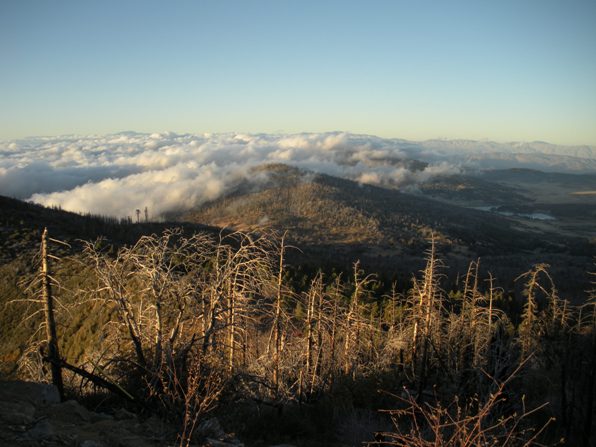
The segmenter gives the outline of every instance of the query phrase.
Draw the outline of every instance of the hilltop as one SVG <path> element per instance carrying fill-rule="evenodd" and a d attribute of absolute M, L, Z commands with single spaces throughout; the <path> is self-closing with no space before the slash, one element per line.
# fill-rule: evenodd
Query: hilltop
<path fill-rule="evenodd" d="M 445 245 L 473 250 L 505 252 L 515 250 L 533 250 L 540 244 L 537 235 L 528 235 L 530 229 L 498 216 L 487 219 L 486 213 L 453 204 L 449 204 L 427 197 L 323 174 L 319 174 L 284 165 L 275 164 L 258 167 L 253 170 L 255 181 L 247 180 L 241 183 L 230 193 L 193 210 L 176 215 L 176 220 L 244 230 L 271 227 L 289 231 L 290 235 L 297 243 L 306 244 L 363 245 L 374 247 L 382 247 L 400 252 L 412 247 L 416 249 L 425 244 L 433 230 Z M 262 181 L 262 173 L 268 174 Z"/>
<path fill-rule="evenodd" d="M 422 185 L 418 191 L 406 192 L 306 171 L 284 165 L 276 164 L 257 167 L 253 172 L 253 180 L 246 180 L 225 196 L 190 211 L 170 216 L 174 220 L 245 230 L 269 228 L 288 232 L 288 238 L 305 252 L 306 256 L 331 264 L 360 259 L 374 271 L 404 271 L 419 265 L 430 236 L 433 232 L 440 243 L 441 251 L 456 271 L 472 258 L 482 257 L 486 268 L 505 277 L 514 269 L 529 268 L 534 262 L 548 262 L 556 265 L 564 258 L 566 269 L 572 269 L 576 277 L 582 275 L 590 265 L 590 255 L 594 248 L 588 238 L 573 234 L 562 234 L 555 228 L 538 226 L 534 220 L 473 208 L 496 199 L 495 205 L 524 206 L 533 203 L 520 189 L 472 176 L 458 176 L 440 177 Z"/>

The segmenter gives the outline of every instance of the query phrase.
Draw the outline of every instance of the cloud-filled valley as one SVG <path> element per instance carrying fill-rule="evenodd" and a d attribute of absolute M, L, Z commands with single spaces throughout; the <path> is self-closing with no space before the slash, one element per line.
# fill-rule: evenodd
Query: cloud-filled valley
<path fill-rule="evenodd" d="M 165 212 L 188 209 L 219 197 L 243 179 L 254 175 L 250 168 L 267 163 L 285 163 L 301 168 L 369 183 L 409 189 L 437 175 L 459 173 L 466 170 L 495 167 L 523 167 L 572 172 L 596 172 L 595 147 L 564 147 L 540 143 L 514 143 L 506 144 L 457 140 L 435 140 L 416 142 L 337 132 L 329 133 L 285 135 L 253 134 L 144 134 L 127 132 L 114 135 L 50 137 L 0 142 L 0 194 L 29 200 L 46 205 L 58 205 L 67 210 L 123 217 L 132 215 L 135 209 L 147 206 L 153 218 Z"/>

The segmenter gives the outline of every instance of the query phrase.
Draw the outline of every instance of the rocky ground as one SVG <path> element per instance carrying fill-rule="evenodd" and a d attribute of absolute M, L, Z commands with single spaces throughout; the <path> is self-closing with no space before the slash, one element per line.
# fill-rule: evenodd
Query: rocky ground
<path fill-rule="evenodd" d="M 0 382 L 0 445 L 20 447 L 55 446 L 90 447 L 143 447 L 172 446 L 176 445 L 176 431 L 155 416 L 141 421 L 136 415 L 123 409 L 116 410 L 111 414 L 90 411 L 73 399 L 61 403 L 58 392 L 53 385 L 19 381 Z M 216 418 L 204 421 L 199 428 L 203 441 L 194 445 L 204 447 L 239 447 L 243 445 L 240 441 L 224 433 Z"/>

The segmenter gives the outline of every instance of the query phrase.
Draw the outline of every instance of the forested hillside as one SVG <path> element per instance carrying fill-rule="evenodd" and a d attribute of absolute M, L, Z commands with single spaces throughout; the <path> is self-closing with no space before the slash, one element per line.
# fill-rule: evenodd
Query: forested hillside
<path fill-rule="evenodd" d="M 288 231 L 288 239 L 303 252 L 298 261 L 301 265 L 308 265 L 310 270 L 348 270 L 355 260 L 360 260 L 365 270 L 379 274 L 387 285 L 396 280 L 400 289 L 410 282 L 411 273 L 422 267 L 424 251 L 432 232 L 441 244 L 441 251 L 450 268 L 445 272 L 447 287 L 456 287 L 459 277 L 464 275 L 471 259 L 482 258 L 480 268 L 485 277 L 490 270 L 496 277 L 499 286 L 509 290 L 514 289 L 513 278 L 538 263 L 548 263 L 560 289 L 572 296 L 575 303 L 584 301 L 589 284 L 585 272 L 591 268 L 596 249 L 593 226 L 596 209 L 588 200 L 574 206 L 552 205 L 547 209 L 562 219 L 551 227 L 541 227 L 532 219 L 521 219 L 474 209 L 476 205 L 488 204 L 531 207 L 533 202 L 526 191 L 470 176 L 439 177 L 421 186 L 423 195 L 410 193 L 301 170 L 285 165 L 262 165 L 253 170 L 251 178 L 223 197 L 193 210 L 168 216 L 176 221 L 203 223 L 245 231 L 267 228 L 281 232 Z M 540 173 L 535 176 L 543 182 L 549 174 Z M 581 183 L 572 175 L 570 185 Z M 570 222 L 563 219 L 564 215 L 573 216 Z M 503 178 L 520 178 L 504 173 Z"/>

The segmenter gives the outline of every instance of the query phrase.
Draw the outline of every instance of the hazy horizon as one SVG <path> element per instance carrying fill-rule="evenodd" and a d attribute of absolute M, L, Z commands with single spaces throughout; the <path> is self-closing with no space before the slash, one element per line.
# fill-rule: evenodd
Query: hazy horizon
<path fill-rule="evenodd" d="M 42 138 L 0 143 L 0 194 L 29 200 L 46 205 L 59 205 L 67 210 L 121 216 L 129 215 L 131 203 L 145 203 L 157 214 L 194 207 L 223 196 L 244 179 L 252 178 L 251 169 L 256 166 L 272 163 L 283 163 L 317 173 L 327 174 L 364 183 L 408 190 L 437 176 L 458 174 L 486 169 L 521 167 L 549 171 L 577 173 L 596 173 L 596 148 L 586 146 L 568 147 L 539 142 L 531 143 L 498 143 L 489 141 L 441 140 L 414 141 L 340 132 L 281 134 L 216 133 L 212 134 L 140 133 L 125 132 L 117 134 Z"/>
<path fill-rule="evenodd" d="M 7 143 L 35 139 L 46 139 L 76 137 L 85 137 L 100 136 L 133 134 L 146 135 L 158 134 L 189 135 L 240 135 L 244 134 L 256 136 L 261 135 L 298 135 L 321 134 L 349 134 L 365 136 L 390 140 L 401 140 L 419 143 L 438 141 L 452 142 L 459 141 L 504 144 L 534 144 L 536 143 L 562 147 L 586 147 L 595 148 L 596 144 L 584 143 L 559 143 L 545 139 L 520 140 L 510 139 L 499 139 L 484 137 L 485 138 L 449 137 L 437 135 L 424 138 L 408 138 L 402 135 L 385 135 L 337 129 L 319 131 L 321 132 L 304 130 L 306 131 L 286 132 L 280 131 L 276 132 L 254 131 L 241 132 L 232 130 L 217 132 L 206 131 L 200 132 L 195 132 L 187 130 L 179 130 L 165 129 L 149 130 L 122 129 L 106 132 L 97 132 L 79 133 L 75 132 L 67 133 L 45 134 L 26 134 L 22 136 L 7 138 L 0 138 L 0 143 Z"/>
<path fill-rule="evenodd" d="M 9 0 L 0 4 L 0 57 L 4 64 L 0 76 L 0 140 L 12 140 L 34 135 L 103 135 L 130 129 L 149 133 L 162 130 L 187 133 L 221 132 L 284 134 L 308 132 L 321 133 L 337 128 L 350 133 L 421 141 L 438 138 L 499 141 L 546 141 L 561 145 L 596 145 L 596 36 L 596 4 L 587 0 L 479 3 L 473 1 L 412 3 L 404 1 L 342 2 L 292 2 L 260 1 L 205 2 L 108 1 L 90 4 L 69 0 L 54 2 Z"/>

